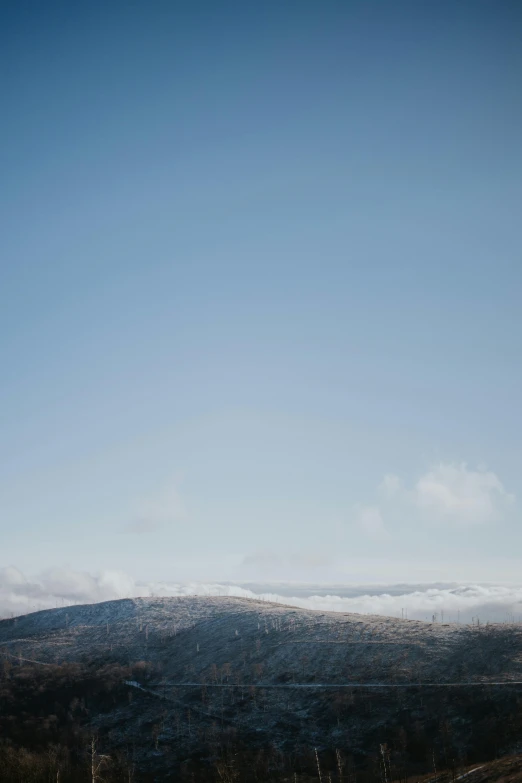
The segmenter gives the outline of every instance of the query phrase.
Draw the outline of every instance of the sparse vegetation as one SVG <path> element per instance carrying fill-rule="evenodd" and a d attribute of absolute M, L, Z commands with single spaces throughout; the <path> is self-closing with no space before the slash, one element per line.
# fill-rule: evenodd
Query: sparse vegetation
<path fill-rule="evenodd" d="M 97 605 L 44 612 L 0 623 L 0 766 L 5 783 L 89 781 L 257 781 L 383 783 L 420 779 L 424 776 L 454 779 L 465 769 L 517 751 L 522 733 L 522 687 L 508 682 L 518 679 L 521 638 L 517 626 L 451 627 L 353 615 L 325 615 L 247 600 L 187 598 L 113 602 Z M 481 686 L 443 687 L 449 682 L 477 683 Z M 499 680 L 507 683 L 502 687 L 487 684 Z M 388 686 L 412 686 L 369 688 L 379 682 Z"/>

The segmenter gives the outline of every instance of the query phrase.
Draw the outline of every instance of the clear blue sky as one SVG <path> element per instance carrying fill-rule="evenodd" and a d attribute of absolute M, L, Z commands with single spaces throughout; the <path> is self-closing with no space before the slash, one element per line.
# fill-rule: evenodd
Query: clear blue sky
<path fill-rule="evenodd" d="M 433 563 L 433 579 L 457 575 L 463 563 L 484 580 L 515 573 L 522 542 L 520 503 L 522 496 L 522 281 L 520 208 L 522 201 L 522 9 L 519 2 L 443 1 L 202 2 L 13 2 L 2 2 L 0 22 L 1 123 L 0 342 L 0 563 L 34 572 L 57 564 L 86 569 L 121 568 L 139 578 L 206 578 L 405 579 L 404 564 Z M 401 487 L 390 499 L 379 485 L 387 473 L 400 477 Z"/>

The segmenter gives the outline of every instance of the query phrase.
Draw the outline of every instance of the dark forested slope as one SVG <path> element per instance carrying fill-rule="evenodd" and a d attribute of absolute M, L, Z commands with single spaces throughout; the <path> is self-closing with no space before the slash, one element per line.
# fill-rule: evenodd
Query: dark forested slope
<path fill-rule="evenodd" d="M 519 626 L 453 626 L 338 613 L 319 613 L 247 599 L 187 597 L 125 600 L 44 611 L 0 622 L 0 725 L 4 780 L 56 780 L 87 780 L 98 763 L 104 780 L 306 780 L 308 776 L 364 781 L 455 771 L 518 750 L 522 729 L 522 634 Z"/>

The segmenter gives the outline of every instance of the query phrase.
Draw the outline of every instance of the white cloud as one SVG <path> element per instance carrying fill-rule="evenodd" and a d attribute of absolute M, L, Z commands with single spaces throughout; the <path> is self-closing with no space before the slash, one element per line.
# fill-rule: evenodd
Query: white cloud
<path fill-rule="evenodd" d="M 148 534 L 155 533 L 162 528 L 185 519 L 187 515 L 186 508 L 176 482 L 166 487 L 155 496 L 144 499 L 137 506 L 136 517 L 125 524 L 121 532 L 131 534 Z"/>
<path fill-rule="evenodd" d="M 302 551 L 292 552 L 283 552 L 277 553 L 272 550 L 258 550 L 247 554 L 242 559 L 241 566 L 252 567 L 265 569 L 269 573 L 281 573 L 295 567 L 309 569 L 314 569 L 323 566 L 327 566 L 332 564 L 333 560 L 331 556 L 323 552 L 317 550 L 312 552 Z"/>
<path fill-rule="evenodd" d="M 0 569 L 0 616 L 11 613 L 22 614 L 41 609 L 52 608 L 63 603 L 89 603 L 139 595 L 135 583 L 128 575 L 118 571 L 105 571 L 96 576 L 69 568 L 55 568 L 47 570 L 32 580 L 27 579 L 19 570 L 13 567 Z"/>
<path fill-rule="evenodd" d="M 465 463 L 455 464 L 447 464 L 441 463 L 419 478 L 415 486 L 413 494 L 414 503 L 419 508 L 466 525 L 479 524 L 494 521 L 500 517 L 507 504 L 513 502 L 514 498 L 507 493 L 503 485 L 495 473 L 481 469 L 470 470 Z"/>
<path fill-rule="evenodd" d="M 25 576 L 17 569 L 12 566 L 0 568 L 0 589 L 3 587 L 9 587 L 13 589 L 25 586 L 27 583 Z"/>
<path fill-rule="evenodd" d="M 453 622 L 471 622 L 472 618 L 480 617 L 481 621 L 502 622 L 513 618 L 518 622 L 522 622 L 522 586 L 518 585 L 509 586 L 494 584 L 466 584 L 443 587 L 426 585 L 420 585 L 411 590 L 405 589 L 399 595 L 392 585 L 388 593 L 384 585 L 378 593 L 369 592 L 367 587 L 361 586 L 359 595 L 348 597 L 333 595 L 311 595 L 305 598 L 293 598 L 279 599 L 306 608 L 313 608 L 324 611 L 355 612 L 365 614 L 373 614 L 396 617 L 401 617 L 404 610 L 409 619 L 431 620 L 434 614 L 438 621 Z"/>
<path fill-rule="evenodd" d="M 379 495 L 385 498 L 391 498 L 396 496 L 403 491 L 402 482 L 398 476 L 391 474 L 386 474 L 378 488 Z"/>
<path fill-rule="evenodd" d="M 385 520 L 399 516 L 427 523 L 449 523 L 462 526 L 478 525 L 500 520 L 515 499 L 513 495 L 509 494 L 496 474 L 483 468 L 471 469 L 465 462 L 460 463 L 439 463 L 418 478 L 411 488 L 406 487 L 398 475 L 386 474 L 377 489 L 377 505 L 364 507 L 359 519 L 359 525 L 368 532 L 374 531 L 376 533 L 385 528 Z"/>
<path fill-rule="evenodd" d="M 281 566 L 282 564 L 281 556 L 270 550 L 259 550 L 245 555 L 242 561 L 242 565 L 249 566 L 261 566 L 270 569 Z"/>
<path fill-rule="evenodd" d="M 369 536 L 375 539 L 387 538 L 388 534 L 384 524 L 381 512 L 378 506 L 362 506 L 356 508 L 356 524 L 361 530 Z"/>
<path fill-rule="evenodd" d="M 167 523 L 177 521 L 185 518 L 186 514 L 185 505 L 181 496 L 178 486 L 175 484 L 167 487 L 155 497 L 147 500 L 141 505 L 140 510 L 139 518 L 153 520 L 159 523 Z"/>
<path fill-rule="evenodd" d="M 126 524 L 122 532 L 130 534 L 148 534 L 157 532 L 162 526 L 161 522 L 155 519 L 137 519 Z"/>

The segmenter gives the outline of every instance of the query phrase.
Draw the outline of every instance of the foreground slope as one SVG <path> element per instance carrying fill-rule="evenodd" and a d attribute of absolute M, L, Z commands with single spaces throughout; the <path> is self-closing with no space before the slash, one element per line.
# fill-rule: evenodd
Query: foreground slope
<path fill-rule="evenodd" d="M 0 622 L 0 648 L 6 661 L 17 667 L 50 672 L 63 665 L 126 667 L 111 685 L 111 699 L 86 705 L 84 723 L 114 748 L 133 748 L 138 768 L 167 780 L 170 771 L 197 759 L 201 764 L 212 763 L 225 748 L 264 749 L 282 775 L 292 754 L 303 765 L 312 763 L 311 749 L 318 748 L 325 765 L 335 766 L 335 749 L 357 764 L 377 763 L 384 745 L 392 763 L 423 772 L 438 766 L 462 764 L 517 750 L 522 673 L 522 632 L 518 626 L 475 627 L 433 624 L 351 614 L 321 613 L 244 598 L 178 597 L 131 599 L 39 612 Z"/>
<path fill-rule="evenodd" d="M 230 664 L 229 681 L 276 683 L 281 681 L 338 683 L 377 682 L 392 683 L 513 680 L 522 679 L 522 633 L 519 625 L 497 625 L 477 627 L 434 624 L 383 617 L 327 612 L 323 613 L 243 598 L 191 597 L 128 599 L 35 612 L 18 618 L 0 621 L 0 647 L 12 656 L 52 663 L 104 657 L 161 662 L 166 674 L 180 682 L 208 680 L 210 666 Z M 248 663 L 256 664 L 255 670 L 248 668 Z"/>

